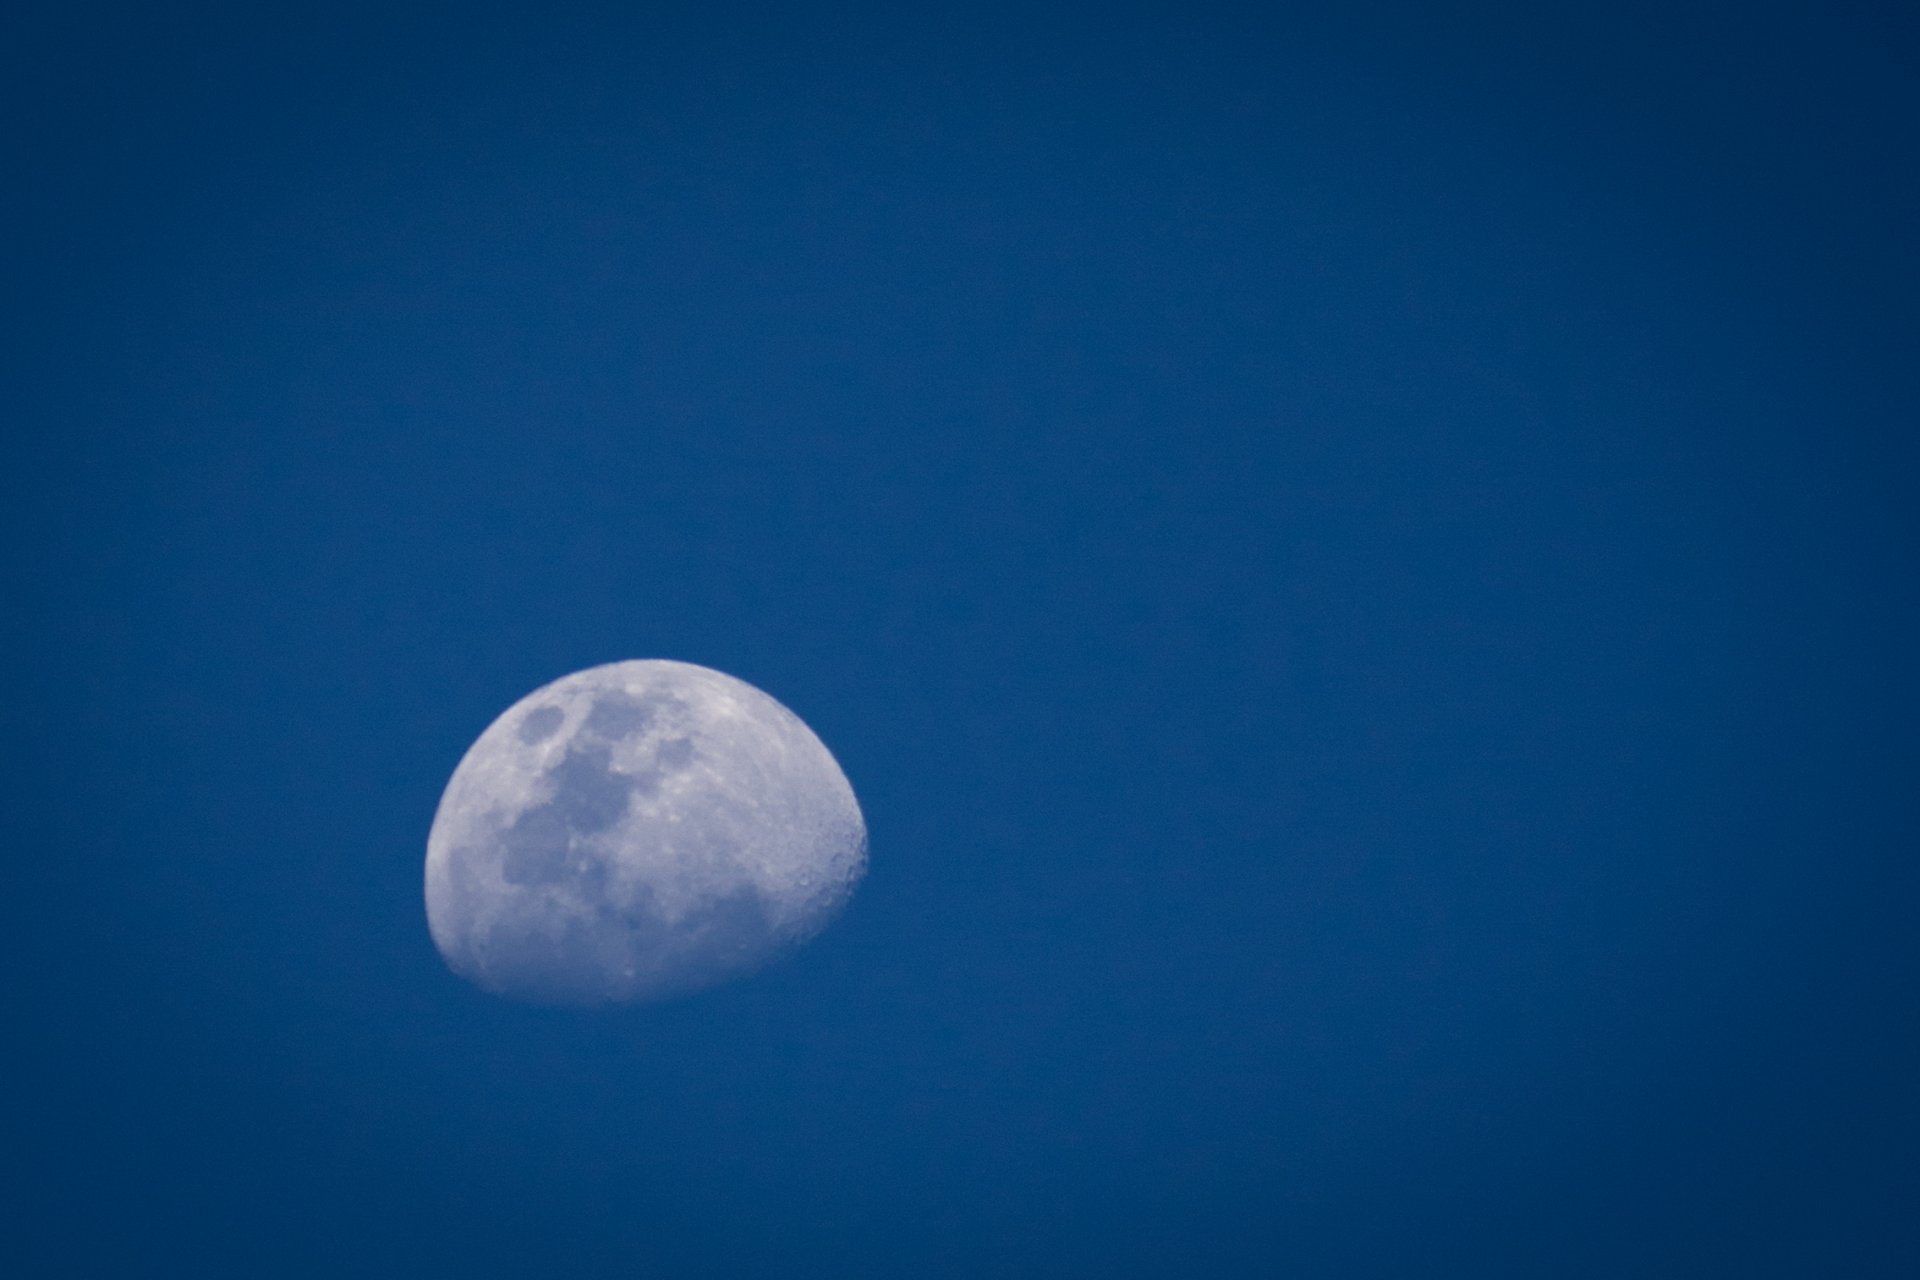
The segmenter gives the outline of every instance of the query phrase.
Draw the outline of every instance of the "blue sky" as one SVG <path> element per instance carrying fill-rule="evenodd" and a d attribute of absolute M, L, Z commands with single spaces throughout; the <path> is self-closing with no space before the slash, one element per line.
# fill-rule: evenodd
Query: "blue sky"
<path fill-rule="evenodd" d="M 9 1163 L 25 1204 L 11 1243 L 29 1274 L 1277 1275 L 1907 1275 L 1915 1257 L 1914 679 L 1914 27 L 1889 6 L 1279 11 L 753 9 L 724 5 L 566 11 L 37 12 L 9 16 L 8 463 L 0 512 L 17 676 L 9 814 L 18 1009 Z M 842 921 L 786 964 L 697 999 L 601 1015 L 525 1009 L 487 998 L 445 971 L 427 935 L 419 888 L 427 824 L 459 754 L 508 703 L 569 670 L 628 657 L 676 657 L 739 675 L 795 709 L 835 752 L 867 812 L 873 869 Z"/>

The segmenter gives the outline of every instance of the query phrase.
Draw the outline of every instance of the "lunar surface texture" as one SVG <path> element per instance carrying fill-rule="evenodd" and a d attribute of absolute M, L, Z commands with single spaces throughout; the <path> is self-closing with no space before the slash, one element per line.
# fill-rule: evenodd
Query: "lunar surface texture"
<path fill-rule="evenodd" d="M 850 785 L 826 746 L 791 712 L 766 693 L 720 672 L 674 660 L 632 660 L 595 667 L 561 678 L 520 700 L 492 723 L 459 761 L 439 805 L 428 841 L 424 892 L 431 935 L 450 968 L 489 992 L 541 1004 L 597 1005 L 645 1001 L 686 993 L 744 974 L 820 931 L 846 901 L 867 865 L 866 826 Z"/>

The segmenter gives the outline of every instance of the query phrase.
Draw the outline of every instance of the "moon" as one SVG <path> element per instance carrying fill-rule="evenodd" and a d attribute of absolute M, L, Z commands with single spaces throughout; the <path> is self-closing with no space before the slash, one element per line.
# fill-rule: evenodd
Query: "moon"
<path fill-rule="evenodd" d="M 425 873 L 426 908 L 431 936 L 450 969 L 489 993 L 540 1004 L 601 1005 L 643 1002 L 692 992 L 747 973 L 818 933 L 844 905 L 867 867 L 867 832 L 852 789 L 829 750 L 801 720 L 772 697 L 741 680 L 701 666 L 671 660 L 632 660 L 597 666 L 560 678 L 521 699 L 498 717 L 464 754 L 444 791 L 429 834 Z"/>

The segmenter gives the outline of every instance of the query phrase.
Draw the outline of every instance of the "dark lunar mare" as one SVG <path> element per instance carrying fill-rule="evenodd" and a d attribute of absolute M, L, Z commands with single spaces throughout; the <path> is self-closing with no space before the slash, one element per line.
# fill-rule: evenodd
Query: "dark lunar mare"
<path fill-rule="evenodd" d="M 743 888 L 670 923 L 648 893 L 625 903 L 610 900 L 608 854 L 583 840 L 609 831 L 625 817 L 635 797 L 656 795 L 663 778 L 691 767 L 699 754 L 690 736 L 665 737 L 657 746 L 651 766 L 630 774 L 614 769 L 610 744 L 646 732 L 681 706 L 677 698 L 610 693 L 596 699 L 564 755 L 548 770 L 553 798 L 519 815 L 498 834 L 503 880 L 527 890 L 565 884 L 573 899 L 593 912 L 585 921 L 560 912 L 497 921 L 478 948 L 482 981 L 495 989 L 547 1003 L 582 1004 L 695 990 L 756 966 L 781 944 L 769 905 L 760 892 Z M 540 707 L 524 716 L 516 735 L 530 745 L 551 737 L 565 718 L 557 707 Z M 619 977 L 604 972 L 611 953 L 619 958 Z"/>
<path fill-rule="evenodd" d="M 517 738 L 525 744 L 533 745 L 545 740 L 557 732 L 564 720 L 564 713 L 559 707 L 543 706 L 530 711 L 522 720 L 517 730 Z"/>

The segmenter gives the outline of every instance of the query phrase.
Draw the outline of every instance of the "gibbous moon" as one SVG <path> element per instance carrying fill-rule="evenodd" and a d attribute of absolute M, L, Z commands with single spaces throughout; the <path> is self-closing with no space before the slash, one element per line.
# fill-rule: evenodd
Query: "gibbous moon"
<path fill-rule="evenodd" d="M 636 660 L 597 666 L 559 679 L 518 701 L 490 725 L 459 762 L 440 802 L 428 841 L 424 892 L 431 935 L 450 968 L 488 992 L 538 1003 L 588 1005 L 645 1001 L 693 991 L 745 973 L 820 931 L 846 901 L 867 866 L 866 826 L 850 786 L 828 749 L 792 712 L 760 690 L 720 672 L 674 660 Z"/>

